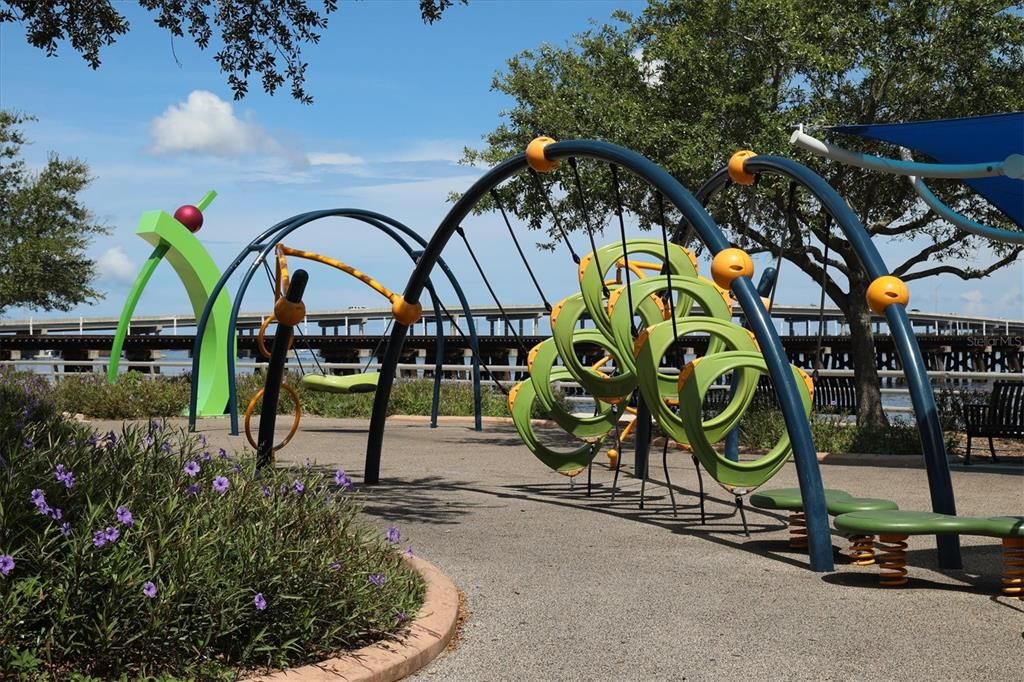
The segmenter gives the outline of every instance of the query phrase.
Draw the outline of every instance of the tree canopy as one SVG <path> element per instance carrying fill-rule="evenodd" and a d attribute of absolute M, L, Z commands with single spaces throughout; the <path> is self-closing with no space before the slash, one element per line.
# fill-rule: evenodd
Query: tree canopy
<path fill-rule="evenodd" d="M 329 16 L 338 9 L 338 0 L 172 0 L 137 0 L 140 6 L 156 15 L 154 22 L 177 39 L 187 34 L 203 50 L 207 49 L 218 32 L 220 47 L 214 57 L 238 100 L 247 95 L 250 76 L 258 76 L 265 91 L 270 95 L 287 82 L 294 99 L 310 104 L 313 98 L 305 91 L 305 74 L 308 64 L 303 61 L 302 49 L 305 45 L 318 42 L 322 31 L 327 29 Z M 65 41 L 95 70 L 101 63 L 100 52 L 130 30 L 130 23 L 111 0 L 0 0 L 0 23 L 19 22 L 25 25 L 27 42 L 54 57 L 58 51 L 58 44 Z M 424 23 L 435 23 L 454 3 L 468 4 L 468 0 L 419 0 L 420 13 Z"/>
<path fill-rule="evenodd" d="M 77 304 L 99 299 L 101 295 L 89 285 L 94 276 L 94 263 L 84 254 L 90 237 L 107 231 L 81 202 L 79 195 L 90 182 L 88 166 L 76 159 L 63 159 L 52 153 L 40 172 L 30 172 L 21 156 L 21 149 L 26 142 L 19 126 L 33 119 L 0 109 L 0 254 L 0 314 L 12 306 L 46 310 L 67 310 Z"/>
<path fill-rule="evenodd" d="M 984 0 L 857 0 L 652 0 L 638 16 L 617 12 L 611 22 L 575 36 L 575 44 L 562 47 L 545 44 L 511 58 L 492 86 L 516 101 L 480 150 L 467 150 L 466 161 L 490 164 L 522 150 L 533 136 L 604 139 L 634 149 L 662 165 L 693 192 L 738 149 L 796 157 L 822 174 L 846 198 L 872 236 L 901 240 L 921 238 L 925 245 L 900 263 L 887 256 L 890 271 L 908 281 L 944 272 L 966 279 L 982 277 L 1016 260 L 1021 250 L 960 232 L 925 208 L 905 179 L 822 161 L 789 145 L 788 138 L 796 124 L 823 125 L 936 119 L 1024 109 L 1024 18 L 1021 4 Z M 766 180 L 753 188 L 732 188 L 708 208 L 734 241 L 749 251 L 780 254 L 817 282 L 825 275 L 826 293 L 850 320 L 862 419 L 883 422 L 868 311 L 863 298 L 869 279 L 848 243 L 836 231 L 826 234 L 824 221 L 810 197 L 798 196 L 795 221 L 785 221 L 787 182 Z M 929 183 L 946 203 L 971 218 L 995 224 L 1007 224 L 1005 217 L 957 181 Z M 552 227 L 546 205 L 528 177 L 512 180 L 503 200 L 534 228 Z M 591 216 L 611 217 L 613 196 L 606 171 L 589 173 L 586 188 Z M 624 186 L 623 201 L 643 225 L 660 219 L 649 188 L 637 184 Z M 554 175 L 565 191 L 552 194 L 563 226 L 582 225 L 565 167 Z M 842 145 L 871 153 L 893 154 L 873 142 L 849 138 Z M 969 264 L 983 245 L 996 253 L 988 265 Z M 823 273 L 825 238 L 833 252 Z"/>

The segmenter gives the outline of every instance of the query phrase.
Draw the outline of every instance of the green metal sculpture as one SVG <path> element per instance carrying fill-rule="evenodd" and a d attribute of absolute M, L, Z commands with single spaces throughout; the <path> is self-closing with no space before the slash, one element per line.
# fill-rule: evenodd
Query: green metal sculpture
<path fill-rule="evenodd" d="M 221 274 L 213 259 L 194 234 L 201 228 L 203 221 L 202 211 L 216 198 L 216 192 L 210 190 L 196 206 L 187 205 L 180 207 L 173 216 L 162 210 L 146 212 L 141 216 L 136 233 L 155 247 L 143 266 L 126 299 L 112 345 L 110 362 L 108 366 L 108 382 L 112 384 L 117 380 L 121 351 L 130 326 L 132 316 L 143 291 L 161 261 L 165 259 L 171 264 L 185 288 L 197 320 L 201 314 Z M 228 374 L 225 350 L 230 342 L 227 337 L 231 306 L 230 296 L 222 292 L 214 303 L 210 322 L 206 327 L 202 339 L 203 361 L 199 367 L 199 382 L 197 412 L 199 416 L 215 416 L 224 414 L 228 398 Z"/>

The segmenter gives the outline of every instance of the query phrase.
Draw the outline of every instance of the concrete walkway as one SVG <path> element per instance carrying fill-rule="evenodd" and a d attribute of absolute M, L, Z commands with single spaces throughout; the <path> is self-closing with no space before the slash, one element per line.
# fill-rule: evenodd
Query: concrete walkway
<path fill-rule="evenodd" d="M 469 615 L 459 646 L 420 672 L 415 680 L 823 680 L 827 679 L 1020 680 L 1024 669 L 1024 601 L 997 598 L 1002 557 L 997 539 L 963 537 L 965 571 L 939 572 L 935 565 L 934 537 L 910 538 L 910 585 L 898 591 L 877 588 L 877 568 L 855 569 L 840 555 L 833 575 L 808 571 L 806 556 L 789 549 L 783 516 L 749 509 L 751 538 L 744 537 L 729 494 L 707 479 L 709 523 L 701 527 L 695 498 L 696 477 L 688 456 L 670 452 L 670 471 L 680 509 L 673 519 L 665 486 L 648 483 L 645 510 L 638 510 L 640 482 L 620 475 L 621 493 L 610 501 L 611 471 L 594 467 L 594 494 L 587 498 L 584 475 L 574 489 L 530 455 L 509 425 L 487 425 L 481 434 L 459 424 L 430 429 L 425 424 L 391 420 L 386 436 L 381 485 L 361 490 L 368 512 L 384 525 L 396 523 L 417 554 L 440 566 L 465 593 Z M 366 435 L 364 421 L 308 418 L 278 463 L 302 463 L 307 456 L 332 469 L 340 465 L 360 481 Z M 925 469 L 825 464 L 821 469 L 827 486 L 897 501 L 903 509 L 929 509 Z M 953 471 L 958 510 L 965 515 L 1024 514 L 1024 476 L 976 471 Z M 227 420 L 203 420 L 201 427 L 214 446 L 242 447 L 245 439 L 227 436 Z M 790 463 L 767 487 L 796 486 L 795 468 Z M 659 450 L 651 468 L 652 478 L 663 481 Z M 834 546 L 845 549 L 845 539 L 836 536 Z"/>

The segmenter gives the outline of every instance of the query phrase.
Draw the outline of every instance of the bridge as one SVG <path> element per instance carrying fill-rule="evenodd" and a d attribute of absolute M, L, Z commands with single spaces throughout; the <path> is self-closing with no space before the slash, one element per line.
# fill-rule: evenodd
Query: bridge
<path fill-rule="evenodd" d="M 1020 373 L 1024 364 L 1024 320 L 913 311 L 908 312 L 930 371 Z M 64 366 L 64 371 L 87 370 L 102 366 L 110 351 L 117 318 L 76 318 L 0 321 L 0 364 L 18 364 L 38 357 Z M 309 312 L 299 329 L 296 347 L 307 347 L 326 362 L 356 365 L 372 364 L 383 350 L 385 328 L 391 314 L 390 308 L 350 308 L 341 310 Z M 844 315 L 837 309 L 825 309 L 820 315 L 817 306 L 776 305 L 771 313 L 791 362 L 801 367 L 814 368 L 819 357 L 818 330 L 822 331 L 819 368 L 835 370 L 852 369 L 851 346 Z M 503 311 L 494 306 L 475 306 L 472 311 L 479 338 L 482 361 L 493 367 L 524 365 L 526 351 L 549 335 L 548 311 L 541 305 L 506 305 Z M 159 361 L 165 351 L 192 351 L 195 320 L 191 314 L 136 317 L 124 346 L 127 360 L 146 371 L 159 371 Z M 414 326 L 405 343 L 405 362 L 430 362 L 436 351 L 438 320 L 426 309 L 422 320 Z M 466 325 L 459 306 L 446 306 L 452 317 L 443 319 L 446 365 L 465 365 L 470 353 Z M 899 370 L 899 361 L 884 319 L 875 315 L 872 321 L 875 334 L 876 364 L 880 370 Z M 238 346 L 241 357 L 256 357 L 256 331 L 270 311 L 240 313 L 238 320 Z M 705 350 L 707 337 L 689 337 L 676 352 L 676 363 Z"/>

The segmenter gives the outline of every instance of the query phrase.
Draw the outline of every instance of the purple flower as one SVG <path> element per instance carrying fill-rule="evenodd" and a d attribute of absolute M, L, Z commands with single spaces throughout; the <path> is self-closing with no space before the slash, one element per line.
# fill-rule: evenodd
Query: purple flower
<path fill-rule="evenodd" d="M 406 620 L 406 616 L 403 612 L 399 611 L 396 611 L 395 613 L 397 621 L 400 623 L 404 622 Z"/>
<path fill-rule="evenodd" d="M 332 570 L 338 571 L 342 570 L 343 566 L 342 562 L 339 559 L 334 561 L 331 565 Z"/>
<path fill-rule="evenodd" d="M 94 447 L 98 444 L 98 440 L 95 434 L 94 434 L 89 437 L 88 441 L 87 441 L 89 445 Z"/>
<path fill-rule="evenodd" d="M 311 468 L 313 464 L 311 459 L 307 457 L 305 461 L 305 468 L 307 469 Z"/>
<path fill-rule="evenodd" d="M 117 520 L 122 524 L 128 526 L 132 526 L 134 522 L 133 515 L 124 505 L 117 507 L 116 512 Z"/>
<path fill-rule="evenodd" d="M 264 497 L 270 497 L 271 493 L 271 489 L 267 486 L 262 484 L 261 488 L 261 492 Z"/>
<path fill-rule="evenodd" d="M 213 481 L 212 486 L 215 491 L 222 495 L 226 493 L 229 487 L 229 481 L 226 477 L 218 476 Z"/>
<path fill-rule="evenodd" d="M 187 486 L 185 490 L 185 494 L 190 497 L 195 497 L 198 495 L 200 488 L 198 484 L 192 484 Z"/>
<path fill-rule="evenodd" d="M 234 463 L 232 467 L 232 471 L 237 474 L 241 474 L 242 472 L 242 468 L 240 464 L 236 462 L 237 463 Z"/>
<path fill-rule="evenodd" d="M 224 459 L 228 459 L 229 457 L 227 451 L 222 447 L 218 449 L 218 454 L 219 458 Z"/>
<path fill-rule="evenodd" d="M 155 584 L 151 581 L 146 581 L 143 585 L 142 589 L 145 596 L 151 599 L 156 597 L 157 593 L 157 588 Z"/>
<path fill-rule="evenodd" d="M 111 430 L 106 434 L 105 439 L 110 447 L 111 446 L 115 445 L 117 441 L 117 437 L 115 433 Z"/>
<path fill-rule="evenodd" d="M 55 508 L 51 507 L 45 512 L 48 516 L 54 520 L 60 520 L 63 516 L 61 508 Z"/>
<path fill-rule="evenodd" d="M 152 445 L 155 441 L 154 437 L 150 433 L 143 437 L 143 446 L 147 448 Z"/>
<path fill-rule="evenodd" d="M 171 447 L 169 442 L 165 441 L 163 442 L 162 442 L 160 447 L 161 451 L 165 453 L 166 454 L 170 454 L 171 450 Z"/>
<path fill-rule="evenodd" d="M 338 469 L 335 473 L 334 479 L 336 484 L 344 490 L 350 490 L 352 487 L 352 482 L 351 480 L 343 469 Z"/>
<path fill-rule="evenodd" d="M 386 581 L 386 576 L 382 573 L 376 573 L 369 576 L 369 582 L 374 585 L 378 587 L 383 586 Z"/>
<path fill-rule="evenodd" d="M 120 536 L 120 530 L 112 526 L 108 526 L 104 532 L 104 536 L 107 542 L 112 543 L 116 542 Z"/>
<path fill-rule="evenodd" d="M 265 610 L 267 606 L 267 602 L 262 593 L 257 593 L 254 598 L 254 605 L 257 610 L 261 611 Z"/>
<path fill-rule="evenodd" d="M 200 434 L 198 438 L 200 445 L 205 448 L 207 445 L 207 439 L 204 434 Z"/>
<path fill-rule="evenodd" d="M 385 536 L 387 541 L 392 544 L 397 544 L 400 540 L 400 533 L 396 526 L 390 526 L 387 530 Z"/>
<path fill-rule="evenodd" d="M 413 551 L 411 547 L 408 547 L 404 553 L 404 554 L 407 558 L 411 558 L 414 556 Z"/>
<path fill-rule="evenodd" d="M 31 498 L 39 513 L 45 515 L 50 515 L 51 510 L 41 489 L 35 489 L 31 491 Z"/>
<path fill-rule="evenodd" d="M 25 449 L 27 450 L 31 450 L 34 448 L 34 444 L 33 440 L 29 437 L 26 437 L 23 444 Z"/>
<path fill-rule="evenodd" d="M 93 533 L 93 539 L 92 541 L 95 548 L 103 547 L 107 542 L 106 534 L 101 530 Z"/>
<path fill-rule="evenodd" d="M 184 466 L 183 470 L 185 474 L 191 477 L 195 477 L 201 470 L 199 464 L 193 460 L 189 460 Z"/>
<path fill-rule="evenodd" d="M 209 451 L 210 450 L 204 450 L 201 456 L 201 460 L 204 462 L 211 462 L 213 458 Z"/>
<path fill-rule="evenodd" d="M 305 487 L 301 480 L 296 479 L 293 484 L 293 487 L 296 493 L 300 495 L 304 493 Z"/>
<path fill-rule="evenodd" d="M 61 534 L 65 537 L 70 537 L 71 533 L 71 526 L 69 522 L 65 522 L 61 525 L 60 530 Z"/>
<path fill-rule="evenodd" d="M 74 475 L 72 471 L 65 468 L 64 464 L 58 464 L 55 469 L 55 476 L 57 480 L 63 483 L 67 489 L 72 488 L 74 481 Z"/>
<path fill-rule="evenodd" d="M 0 556 L 0 574 L 7 576 L 14 570 L 16 563 L 11 555 L 4 554 Z"/>

